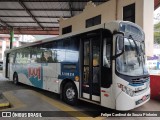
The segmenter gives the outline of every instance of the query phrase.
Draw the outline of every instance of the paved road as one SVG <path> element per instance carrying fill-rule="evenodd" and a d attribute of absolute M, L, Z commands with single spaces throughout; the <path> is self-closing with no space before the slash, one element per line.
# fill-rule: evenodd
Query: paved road
<path fill-rule="evenodd" d="M 2 71 L 0 71 L 0 93 L 7 91 L 15 90 L 24 89 L 29 89 L 27 87 L 29 86 L 23 86 L 25 85 L 19 86 L 14 85 L 11 81 L 8 81 L 8 78 L 7 80 L 4 76 L 3 78 Z"/>
<path fill-rule="evenodd" d="M 40 92 L 42 94 L 53 99 L 61 101 L 60 100 L 59 95 L 55 94 L 54 93 L 42 90 L 36 88 L 21 84 L 17 86 L 12 83 L 13 82 L 8 81 L 3 77 L 1 73 L 0 74 L 0 93 L 3 92 L 7 91 L 16 90 L 28 89 Z M 85 114 L 87 114 L 91 116 L 96 117 L 100 115 L 100 112 L 98 111 L 110 111 L 110 109 L 105 108 L 95 105 L 91 104 L 86 102 L 80 101 L 78 106 L 73 107 L 81 111 L 85 111 Z M 144 105 L 133 110 L 134 111 L 159 111 L 160 113 L 160 101 L 158 101 L 150 100 L 149 102 Z M 143 120 L 141 119 L 146 120 L 160 120 L 160 116 L 159 118 L 157 117 L 108 117 L 110 118 L 105 118 L 103 119 L 112 120 Z M 91 112 L 92 110 L 97 111 L 97 114 Z M 51 118 L 43 118 L 46 120 L 51 120 Z M 20 120 L 22 119 L 17 119 Z M 63 105 L 63 102 L 62 103 Z"/>

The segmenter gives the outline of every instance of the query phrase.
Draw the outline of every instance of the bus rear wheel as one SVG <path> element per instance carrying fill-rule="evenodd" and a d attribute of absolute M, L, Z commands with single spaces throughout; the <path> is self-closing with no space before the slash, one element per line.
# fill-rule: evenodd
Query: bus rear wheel
<path fill-rule="evenodd" d="M 69 82 L 64 86 L 63 94 L 62 92 L 63 98 L 63 100 L 68 104 L 72 105 L 76 105 L 77 103 L 78 95 L 76 87 L 73 83 Z"/>
<path fill-rule="evenodd" d="M 13 76 L 13 83 L 16 85 L 18 85 L 18 76 L 19 75 L 15 74 Z"/>

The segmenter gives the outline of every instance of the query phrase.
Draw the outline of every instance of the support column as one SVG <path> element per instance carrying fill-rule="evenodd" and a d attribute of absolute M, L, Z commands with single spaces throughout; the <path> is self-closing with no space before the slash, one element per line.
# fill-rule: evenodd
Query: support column
<path fill-rule="evenodd" d="M 10 30 L 10 49 L 12 49 L 13 45 L 14 33 L 14 29 L 12 27 Z"/>

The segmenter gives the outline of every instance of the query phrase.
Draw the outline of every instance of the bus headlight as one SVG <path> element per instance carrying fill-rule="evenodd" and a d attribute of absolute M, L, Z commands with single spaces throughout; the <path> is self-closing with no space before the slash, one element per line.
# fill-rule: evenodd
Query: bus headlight
<path fill-rule="evenodd" d="M 130 96 L 132 97 L 134 95 L 134 91 L 126 86 L 122 85 L 123 84 L 118 83 L 118 87 L 124 92 Z"/>

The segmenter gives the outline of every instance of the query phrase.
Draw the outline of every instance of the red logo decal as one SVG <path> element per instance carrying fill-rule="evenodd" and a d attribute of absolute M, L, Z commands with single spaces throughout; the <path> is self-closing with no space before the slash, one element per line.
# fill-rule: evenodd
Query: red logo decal
<path fill-rule="evenodd" d="M 28 68 L 28 76 L 29 78 L 33 76 L 36 77 L 38 77 L 38 80 L 41 80 L 41 68 L 39 67 L 37 68 Z"/>
<path fill-rule="evenodd" d="M 108 97 L 109 95 L 108 94 L 104 94 L 104 96 Z"/>

